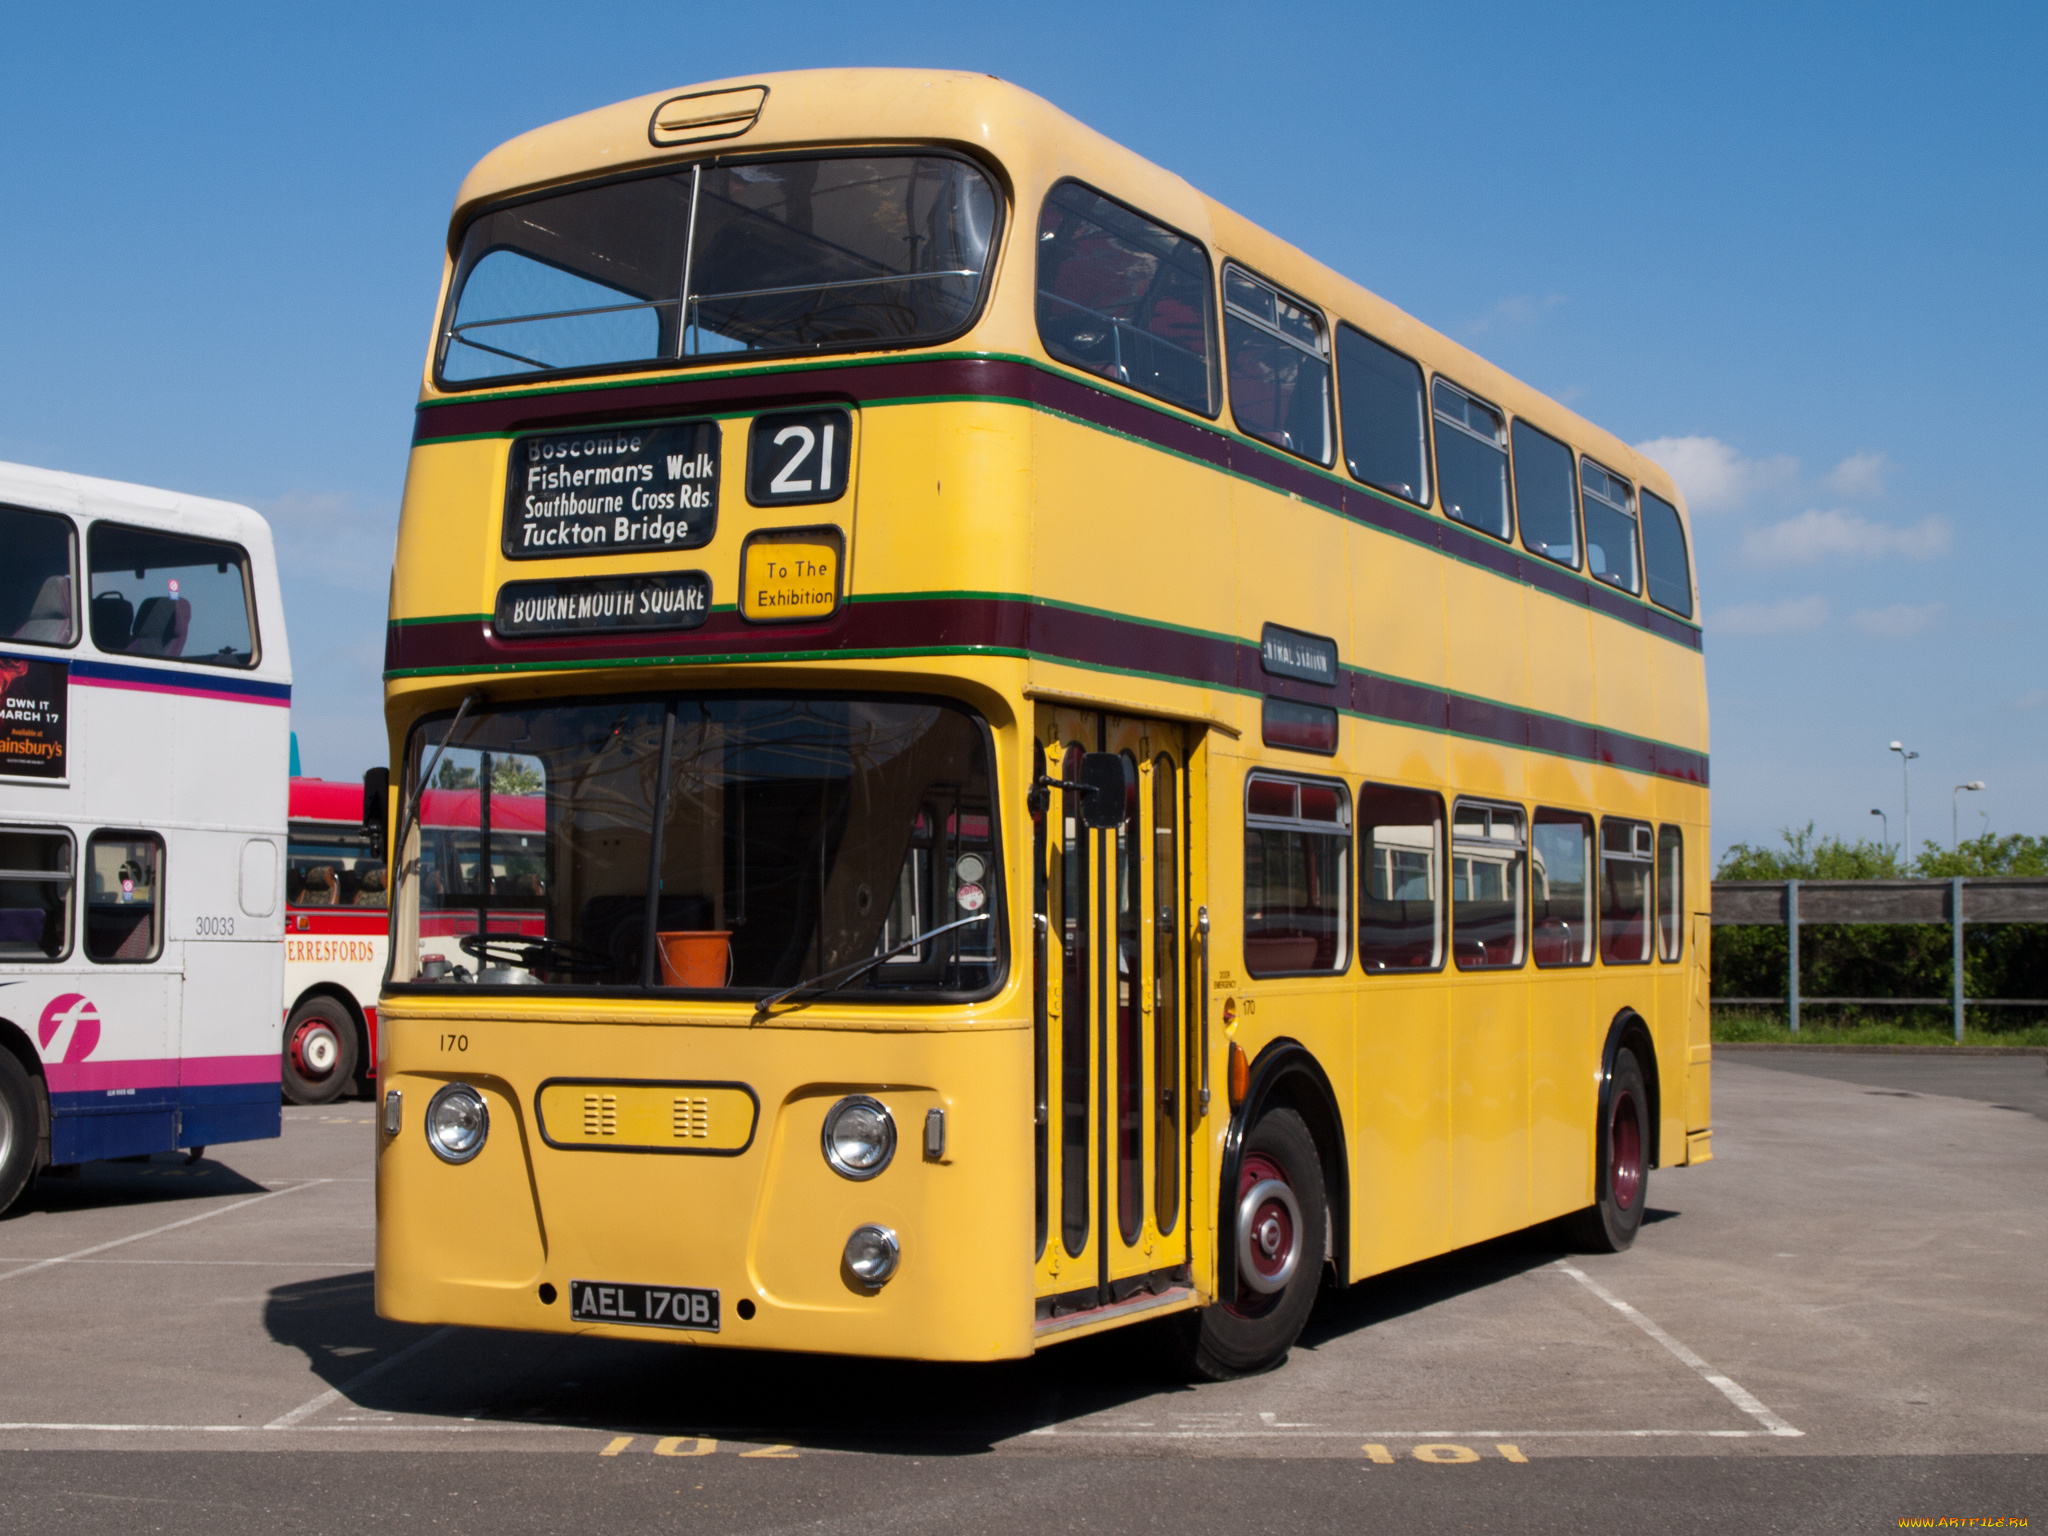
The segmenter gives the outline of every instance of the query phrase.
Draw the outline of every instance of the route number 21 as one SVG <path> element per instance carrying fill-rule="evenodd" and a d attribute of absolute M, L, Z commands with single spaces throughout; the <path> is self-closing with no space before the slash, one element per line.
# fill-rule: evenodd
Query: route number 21
<path fill-rule="evenodd" d="M 847 411 L 829 410 L 777 414 L 756 418 L 751 425 L 747 477 L 747 499 L 754 505 L 810 504 L 836 500 L 844 493 L 850 458 L 851 420 Z"/>

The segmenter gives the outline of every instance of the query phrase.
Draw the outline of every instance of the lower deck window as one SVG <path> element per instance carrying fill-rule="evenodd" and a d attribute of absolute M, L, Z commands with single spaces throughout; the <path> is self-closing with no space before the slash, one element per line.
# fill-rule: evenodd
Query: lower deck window
<path fill-rule="evenodd" d="M 74 879 L 72 838 L 67 831 L 0 828 L 0 960 L 35 962 L 61 959 L 69 952 Z"/>
<path fill-rule="evenodd" d="M 147 832 L 103 831 L 89 837 L 86 853 L 86 952 L 89 959 L 104 963 L 139 963 L 154 960 L 162 950 L 161 894 L 164 859 L 163 839 Z"/>
<path fill-rule="evenodd" d="M 1609 817 L 1601 825 L 1601 888 L 1600 955 L 1606 964 L 1632 964 L 1650 960 L 1652 936 L 1651 913 L 1653 860 L 1652 829 L 1650 823 Z"/>
<path fill-rule="evenodd" d="M 1441 876 L 1444 821 L 1441 798 L 1427 792 L 1367 784 L 1360 788 L 1358 814 L 1361 841 L 1360 960 L 1367 973 L 1431 970 L 1441 966 L 1443 945 Z"/>
<path fill-rule="evenodd" d="M 1524 814 L 1520 807 L 1461 800 L 1454 809 L 1451 860 L 1454 957 L 1460 969 L 1514 968 L 1523 964 L 1523 888 L 1527 859 Z"/>
<path fill-rule="evenodd" d="M 1341 783 L 1252 774 L 1246 788 L 1244 960 L 1253 976 L 1311 972 L 1340 972 L 1348 967 L 1348 898 L 1351 807 L 1349 793 Z"/>

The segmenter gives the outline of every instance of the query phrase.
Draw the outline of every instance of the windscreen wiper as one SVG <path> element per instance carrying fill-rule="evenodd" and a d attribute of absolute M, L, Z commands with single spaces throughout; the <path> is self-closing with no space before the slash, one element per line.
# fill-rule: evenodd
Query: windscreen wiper
<path fill-rule="evenodd" d="M 804 981 L 763 998 L 756 1006 L 755 1020 L 764 1019 L 774 1007 L 801 992 L 815 991 L 819 996 L 835 991 L 898 955 L 942 934 L 976 923 L 990 920 L 993 913 L 985 911 L 917 935 L 884 952 Z"/>

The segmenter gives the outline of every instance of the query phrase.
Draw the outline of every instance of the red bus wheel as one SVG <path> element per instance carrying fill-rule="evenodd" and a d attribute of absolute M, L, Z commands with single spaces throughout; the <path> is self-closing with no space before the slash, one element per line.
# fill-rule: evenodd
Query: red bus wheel
<path fill-rule="evenodd" d="M 281 1078 L 285 1097 L 294 1104 L 315 1105 L 331 1102 L 354 1082 L 357 1052 L 355 1024 L 345 1007 L 329 997 L 314 997 L 298 1007 L 285 1027 Z"/>
<path fill-rule="evenodd" d="M 1641 1225 L 1647 1201 L 1650 1139 L 1649 1101 L 1643 1073 L 1633 1048 L 1624 1047 L 1616 1053 L 1600 1122 L 1596 1127 L 1598 1174 L 1596 1203 L 1567 1219 L 1566 1232 L 1575 1247 L 1588 1252 L 1621 1252 L 1631 1245 Z"/>

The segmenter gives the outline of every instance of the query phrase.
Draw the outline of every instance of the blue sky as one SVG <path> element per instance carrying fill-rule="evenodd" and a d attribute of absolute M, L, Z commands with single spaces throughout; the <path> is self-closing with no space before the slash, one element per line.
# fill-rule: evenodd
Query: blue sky
<path fill-rule="evenodd" d="M 1901 825 L 1897 737 L 1916 749 L 1914 839 L 1948 836 L 1950 785 L 1977 778 L 1963 830 L 2048 831 L 2048 530 L 2042 483 L 2048 193 L 2048 11 L 2040 7 L 1048 5 L 360 6 L 339 9 L 42 7 L 10 14 L 0 124 L 0 292 L 0 458 L 226 496 L 264 510 L 280 538 L 297 673 L 294 714 L 309 773 L 349 777 L 383 756 L 377 677 L 390 545 L 450 200 L 469 165 L 523 129 L 643 92 L 752 71 L 859 63 L 983 69 L 1033 89 L 1665 460 L 1691 494 L 1708 632 L 1717 848 L 1807 821 L 1851 837 Z"/>

